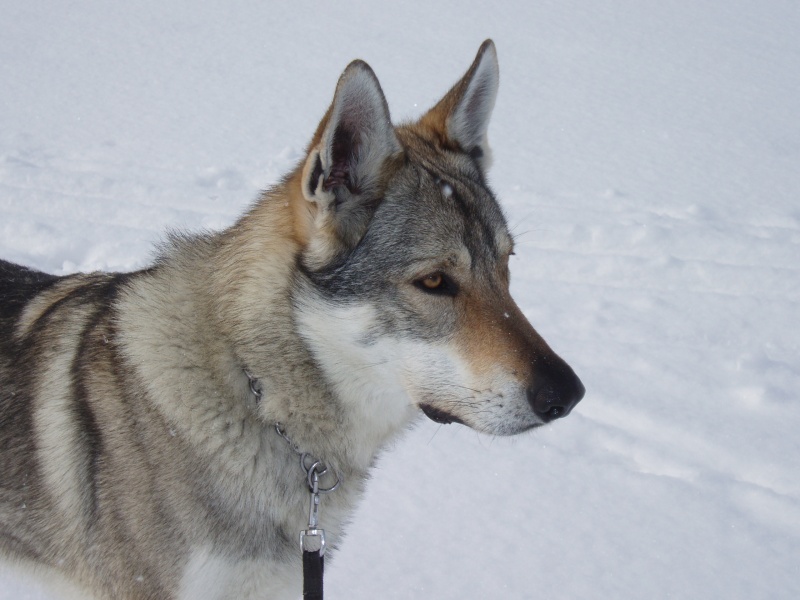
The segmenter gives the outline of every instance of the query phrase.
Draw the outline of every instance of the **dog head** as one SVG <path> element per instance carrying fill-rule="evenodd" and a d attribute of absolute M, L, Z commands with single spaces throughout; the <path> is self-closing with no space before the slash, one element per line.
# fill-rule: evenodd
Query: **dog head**
<path fill-rule="evenodd" d="M 420 408 L 438 423 L 458 422 L 491 434 L 514 434 L 567 415 L 584 394 L 584 387 L 573 371 L 534 330 L 509 294 L 509 259 L 514 243 L 502 212 L 485 179 L 491 156 L 487 141 L 488 124 L 497 93 L 499 75 L 495 45 L 487 39 L 465 76 L 427 113 L 416 122 L 393 127 L 382 90 L 371 68 L 361 60 L 351 63 L 340 78 L 332 104 L 314 136 L 300 172 L 305 221 L 300 259 L 302 275 L 294 298 L 299 329 L 339 397 L 389 424 L 402 419 L 409 406 Z"/>

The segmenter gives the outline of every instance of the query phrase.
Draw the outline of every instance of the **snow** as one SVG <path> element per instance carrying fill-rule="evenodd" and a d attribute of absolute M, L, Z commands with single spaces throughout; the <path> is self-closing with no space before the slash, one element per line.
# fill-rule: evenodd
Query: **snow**
<path fill-rule="evenodd" d="M 131 270 L 147 264 L 165 229 L 219 229 L 231 223 L 257 195 L 296 162 L 330 101 L 337 77 L 352 58 L 365 58 L 379 76 L 395 121 L 421 114 L 463 73 L 486 36 L 497 43 L 501 72 L 500 93 L 489 133 L 495 157 L 490 178 L 517 237 L 511 291 L 538 330 L 581 376 L 588 395 L 566 420 L 514 439 L 491 439 L 459 426 L 424 422 L 383 456 L 342 550 L 326 570 L 327 597 L 352 599 L 463 598 L 800 598 L 800 347 L 797 328 L 800 321 L 800 6 L 793 0 L 556 1 L 371 3 L 355 0 L 315 4 L 178 0 L 111 3 L 6 0 L 0 34 L 0 256 L 58 274 L 96 269 Z M 59 598 L 59 588 L 44 591 L 12 572 L 2 571 L 0 599 Z"/>

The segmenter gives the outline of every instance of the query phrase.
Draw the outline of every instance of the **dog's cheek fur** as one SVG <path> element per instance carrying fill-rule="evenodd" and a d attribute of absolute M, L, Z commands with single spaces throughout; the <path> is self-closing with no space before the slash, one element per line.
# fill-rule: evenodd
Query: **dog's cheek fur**
<path fill-rule="evenodd" d="M 322 296 L 305 294 L 302 303 L 297 303 L 295 315 L 299 334 L 305 339 L 336 397 L 351 412 L 351 418 L 358 421 L 365 431 L 373 431 L 373 442 L 384 442 L 401 430 L 415 415 L 414 404 L 410 398 L 407 378 L 406 357 L 413 353 L 407 340 L 376 334 L 381 328 L 376 308 L 367 302 L 354 302 L 340 303 L 327 300 Z"/>
<path fill-rule="evenodd" d="M 390 430 L 411 418 L 415 406 L 428 405 L 454 417 L 477 430 L 496 435 L 512 435 L 541 423 L 530 409 L 525 395 L 527 370 L 513 362 L 517 346 L 501 347 L 508 332 L 507 327 L 501 330 L 483 314 L 469 315 L 469 307 L 447 298 L 433 298 L 408 286 L 389 293 L 383 292 L 379 304 L 319 296 L 316 301 L 302 304 L 297 314 L 299 331 L 307 341 L 339 399 L 375 430 L 387 435 Z M 490 355 L 494 350 L 507 360 L 497 360 Z"/>
<path fill-rule="evenodd" d="M 420 342 L 414 358 L 415 366 L 410 370 L 416 403 L 427 403 L 441 408 L 477 430 L 495 434 L 511 434 L 539 423 L 527 402 L 526 390 L 531 384 L 531 343 L 524 333 L 532 329 L 509 297 L 497 297 L 484 290 L 472 290 L 465 283 L 456 297 L 433 297 L 413 288 L 403 304 L 403 310 L 396 309 L 394 314 L 402 314 L 392 335 L 406 336 Z"/>

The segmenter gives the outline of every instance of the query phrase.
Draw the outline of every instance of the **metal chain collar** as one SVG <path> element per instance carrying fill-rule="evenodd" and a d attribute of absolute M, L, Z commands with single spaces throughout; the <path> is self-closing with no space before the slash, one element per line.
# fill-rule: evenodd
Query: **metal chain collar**
<path fill-rule="evenodd" d="M 326 547 L 325 531 L 318 526 L 319 518 L 320 495 L 330 493 L 336 490 L 341 485 L 341 479 L 337 473 L 331 469 L 331 473 L 336 479 L 335 483 L 327 488 L 320 487 L 319 481 L 329 470 L 325 462 L 314 457 L 309 453 L 301 451 L 288 436 L 280 423 L 275 423 L 275 430 L 286 442 L 292 451 L 300 457 L 299 463 L 305 474 L 305 478 L 310 492 L 310 501 L 308 525 L 308 529 L 300 532 L 300 542 L 303 552 L 319 552 L 320 556 L 324 556 Z M 257 403 L 261 402 L 263 395 L 263 389 L 259 381 L 245 369 L 244 374 L 248 377 L 250 391 L 255 396 Z"/>

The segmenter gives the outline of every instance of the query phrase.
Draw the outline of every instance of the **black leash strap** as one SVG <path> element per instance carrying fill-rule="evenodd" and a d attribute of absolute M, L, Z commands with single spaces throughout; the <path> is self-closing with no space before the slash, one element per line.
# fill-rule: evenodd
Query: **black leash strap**
<path fill-rule="evenodd" d="M 324 558 L 319 551 L 303 551 L 303 577 L 304 581 L 303 590 L 303 600 L 323 600 L 323 584 Z"/>
<path fill-rule="evenodd" d="M 326 548 L 325 531 L 318 526 L 318 516 L 320 501 L 320 494 L 335 489 L 338 485 L 338 477 L 336 484 L 328 490 L 319 488 L 319 477 L 328 470 L 320 461 L 314 461 L 307 470 L 307 479 L 309 484 L 310 500 L 308 528 L 300 533 L 300 543 L 303 555 L 304 600 L 323 600 L 323 584 L 324 556 Z M 306 467 L 305 461 L 301 460 L 304 470 Z"/>

